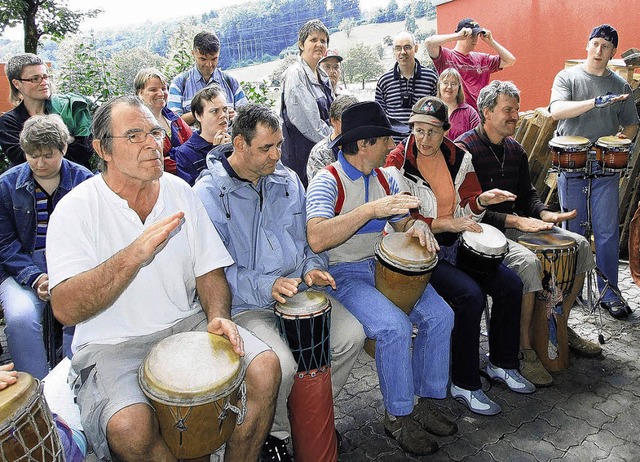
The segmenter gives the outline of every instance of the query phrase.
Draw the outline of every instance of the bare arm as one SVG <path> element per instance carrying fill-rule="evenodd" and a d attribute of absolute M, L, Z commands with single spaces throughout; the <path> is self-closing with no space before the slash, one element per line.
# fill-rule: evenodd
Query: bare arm
<path fill-rule="evenodd" d="M 618 136 L 623 135 L 621 136 L 632 140 L 634 140 L 638 132 L 638 128 L 639 128 L 638 124 L 635 124 L 624 127 L 623 129 L 618 135 Z"/>
<path fill-rule="evenodd" d="M 179 226 L 184 216 L 184 212 L 178 212 L 148 227 L 140 236 L 129 245 L 98 266 L 68 279 L 55 286 L 51 291 L 51 305 L 57 320 L 66 325 L 75 325 L 96 315 L 110 306 L 121 294 L 134 278 L 142 266 L 152 259 L 155 253 L 160 250 L 167 241 L 172 231 Z"/>
<path fill-rule="evenodd" d="M 180 116 L 186 124 L 190 126 L 194 124 L 196 120 L 195 119 L 195 118 L 191 112 L 185 112 Z"/>
<path fill-rule="evenodd" d="M 505 221 L 505 228 L 514 228 L 519 230 L 523 232 L 534 232 L 551 229 L 554 225 L 554 223 L 549 223 L 539 219 L 527 217 L 522 217 L 510 214 L 507 214 Z"/>
<path fill-rule="evenodd" d="M 419 198 L 405 194 L 396 194 L 363 204 L 348 212 L 331 218 L 315 217 L 310 219 L 307 223 L 307 236 L 310 247 L 316 254 L 337 246 L 345 242 L 355 234 L 357 230 L 373 218 L 385 218 L 397 215 L 408 214 L 410 209 L 419 207 L 420 203 Z"/>
<path fill-rule="evenodd" d="M 484 33 L 480 35 L 481 39 L 496 51 L 501 60 L 500 65 L 501 69 L 511 66 L 515 64 L 516 60 L 515 56 L 508 50 L 494 39 L 490 30 L 484 29 Z"/>
<path fill-rule="evenodd" d="M 593 98 L 588 100 L 576 101 L 565 101 L 557 100 L 550 104 L 550 113 L 553 119 L 557 121 L 559 120 L 570 119 L 581 115 L 589 111 L 595 107 L 595 102 Z"/>
<path fill-rule="evenodd" d="M 435 35 L 428 37 L 425 41 L 425 46 L 428 52 L 429 56 L 433 59 L 437 59 L 440 54 L 440 47 L 444 44 L 452 41 L 456 41 L 464 38 L 472 34 L 471 28 L 464 28 L 458 32 L 449 34 Z"/>
<path fill-rule="evenodd" d="M 240 355 L 244 355 L 244 348 L 243 341 L 234 322 L 230 321 L 231 303 L 231 292 L 223 268 L 218 268 L 196 278 L 196 289 L 202 306 L 208 320 L 207 331 L 213 334 L 226 336 L 233 346 L 236 353 Z"/>

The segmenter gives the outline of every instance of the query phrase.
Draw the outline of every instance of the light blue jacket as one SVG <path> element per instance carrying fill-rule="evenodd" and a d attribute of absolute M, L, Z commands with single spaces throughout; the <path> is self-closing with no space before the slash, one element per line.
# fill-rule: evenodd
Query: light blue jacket
<path fill-rule="evenodd" d="M 279 277 L 302 278 L 312 269 L 327 269 L 327 254 L 316 255 L 307 245 L 306 230 L 305 191 L 297 175 L 279 162 L 274 173 L 260 179 L 256 187 L 252 183 L 229 175 L 222 162 L 221 156 L 230 156 L 232 149 L 231 143 L 216 147 L 207 155 L 207 169 L 203 171 L 194 188 L 236 264 L 226 268 L 226 275 L 232 291 L 232 314 L 251 309 L 260 309 L 272 306 L 275 302 L 271 294 L 273 284 Z"/>

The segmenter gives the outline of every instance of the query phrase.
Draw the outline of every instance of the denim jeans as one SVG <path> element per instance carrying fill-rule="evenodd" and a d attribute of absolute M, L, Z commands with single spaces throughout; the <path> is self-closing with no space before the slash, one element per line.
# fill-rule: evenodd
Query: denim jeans
<path fill-rule="evenodd" d="M 408 316 L 375 288 L 375 262 L 372 258 L 359 262 L 338 263 L 330 266 L 330 272 L 336 281 L 337 291 L 329 290 L 361 323 L 367 336 L 376 340 L 376 365 L 385 408 L 391 415 L 400 416 L 411 414 L 415 397 L 446 398 L 449 373 L 450 339 L 453 326 L 453 311 L 429 284 L 412 311 Z M 411 341 L 413 323 L 417 325 L 418 333 L 412 348 Z"/>
<path fill-rule="evenodd" d="M 619 232 L 618 207 L 619 199 L 619 174 L 599 177 L 592 180 L 591 206 L 593 234 L 595 238 L 596 262 L 597 266 L 609 281 L 612 286 L 618 288 Z M 587 196 L 585 191 L 587 187 L 587 181 L 582 174 L 564 173 L 558 176 L 558 194 L 563 211 L 577 210 L 577 217 L 563 224 L 563 226 L 573 232 L 584 235 L 586 229 L 585 224 L 587 220 Z M 602 300 L 608 301 L 615 300 L 615 295 L 609 289 Z M 598 277 L 598 287 L 601 292 L 604 287 L 604 281 Z"/>
<path fill-rule="evenodd" d="M 502 263 L 497 271 L 478 282 L 447 260 L 440 259 L 432 274 L 430 282 L 437 291 L 451 306 L 455 313 L 455 320 L 452 335 L 452 383 L 459 387 L 469 390 L 481 389 L 479 370 L 479 342 L 481 317 L 486 301 L 486 294 L 490 295 L 493 301 L 491 312 L 489 329 L 490 335 L 489 339 L 490 361 L 493 365 L 509 369 L 517 369 L 519 364 L 518 359 L 520 328 L 520 317 L 523 285 L 519 277 Z"/>

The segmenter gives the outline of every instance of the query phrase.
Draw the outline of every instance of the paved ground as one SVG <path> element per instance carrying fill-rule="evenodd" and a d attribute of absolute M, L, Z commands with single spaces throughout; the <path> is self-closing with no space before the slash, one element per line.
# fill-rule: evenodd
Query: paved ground
<path fill-rule="evenodd" d="M 500 404 L 504 412 L 497 416 L 485 417 L 471 413 L 461 404 L 450 398 L 442 401 L 440 408 L 459 425 L 459 432 L 451 437 L 439 438 L 441 449 L 433 456 L 417 457 L 406 455 L 393 440 L 385 436 L 382 421 L 384 410 L 378 384 L 374 361 L 363 352 L 346 386 L 337 400 L 336 413 L 337 428 L 352 441 L 353 449 L 339 458 L 344 462 L 385 461 L 553 461 L 640 461 L 640 298 L 640 289 L 633 284 L 626 264 L 620 264 L 620 286 L 635 313 L 626 321 L 618 321 L 603 313 L 604 354 L 598 359 L 571 358 L 571 365 L 567 370 L 554 374 L 554 386 L 538 389 L 534 395 L 517 395 L 501 384 L 487 384 L 487 395 Z M 595 315 L 575 307 L 569 322 L 578 332 L 597 342 L 598 332 Z M 485 358 L 487 343 L 483 338 L 481 358 Z"/>
<path fill-rule="evenodd" d="M 385 436 L 382 424 L 383 408 L 374 361 L 363 352 L 336 404 L 336 427 L 350 440 L 351 450 L 339 456 L 342 462 L 389 461 L 553 461 L 640 461 L 640 300 L 640 290 L 632 282 L 626 264 L 620 264 L 620 286 L 635 313 L 626 321 L 613 320 L 607 313 L 602 313 L 602 332 L 606 341 L 603 357 L 596 359 L 572 358 L 569 369 L 554 374 L 554 385 L 527 396 L 512 393 L 502 384 L 487 384 L 487 394 L 502 406 L 503 412 L 496 417 L 483 417 L 470 413 L 464 406 L 449 398 L 441 402 L 442 410 L 458 423 L 459 431 L 455 436 L 439 439 L 441 449 L 434 456 L 420 457 L 407 456 L 393 440 Z M 595 315 L 575 307 L 569 322 L 577 331 L 593 340 L 597 339 L 599 331 Z M 483 337 L 481 358 L 485 358 L 487 342 Z M 0 340 L 5 348 L 6 344 L 3 333 Z M 9 359 L 5 352 L 0 361 Z"/>

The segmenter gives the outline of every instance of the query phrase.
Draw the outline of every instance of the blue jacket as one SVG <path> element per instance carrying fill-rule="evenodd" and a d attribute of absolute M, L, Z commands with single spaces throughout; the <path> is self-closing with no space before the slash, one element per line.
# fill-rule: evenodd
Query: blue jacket
<path fill-rule="evenodd" d="M 232 314 L 251 309 L 259 309 L 271 306 L 275 303 L 271 293 L 273 284 L 279 277 L 302 278 L 312 269 L 327 269 L 326 254 L 316 255 L 307 245 L 306 230 L 305 191 L 297 175 L 279 162 L 274 173 L 260 179 L 258 185 L 231 176 L 222 164 L 221 156 L 229 156 L 232 151 L 231 143 L 214 148 L 207 157 L 207 168 L 202 174 L 194 188 L 236 264 L 226 268 L 226 275 L 232 291 Z"/>
<path fill-rule="evenodd" d="M 11 276 L 20 284 L 30 286 L 46 269 L 38 266 L 32 257 L 35 248 L 36 234 L 36 210 L 35 183 L 28 163 L 23 163 L 12 168 L 0 176 L 0 283 Z M 86 179 L 94 175 L 87 169 L 73 162 L 63 159 L 60 172 L 60 183 L 53 197 L 53 207 L 73 188 Z"/>
<path fill-rule="evenodd" d="M 206 157 L 213 145 L 200 136 L 200 132 L 193 132 L 190 138 L 184 143 L 176 148 L 173 154 L 176 165 L 176 174 L 193 186 L 201 171 L 206 168 Z"/>

